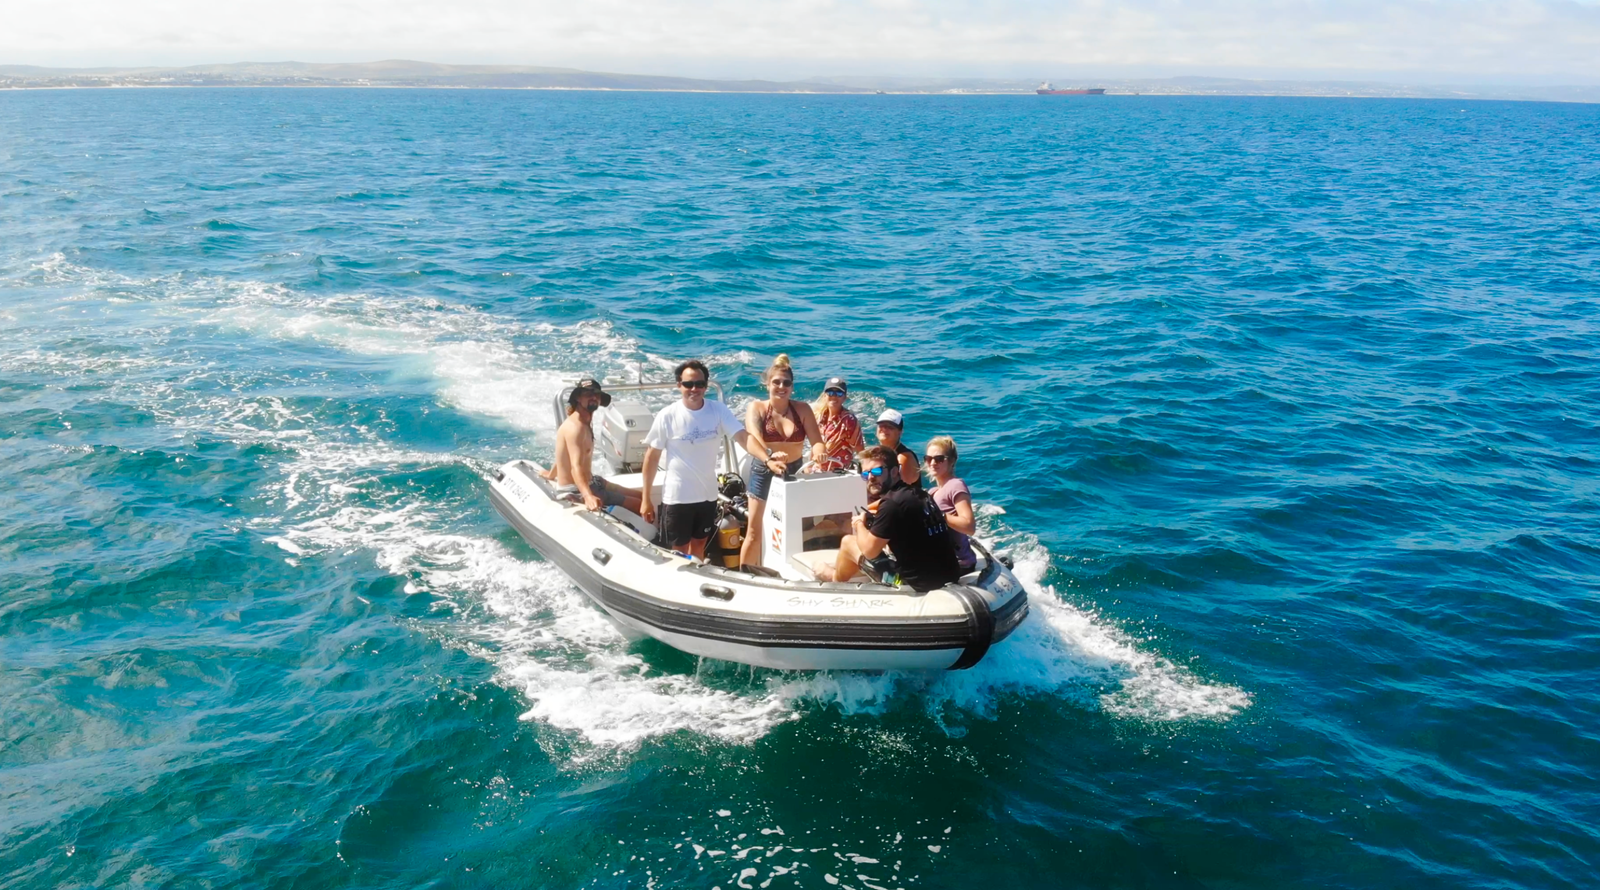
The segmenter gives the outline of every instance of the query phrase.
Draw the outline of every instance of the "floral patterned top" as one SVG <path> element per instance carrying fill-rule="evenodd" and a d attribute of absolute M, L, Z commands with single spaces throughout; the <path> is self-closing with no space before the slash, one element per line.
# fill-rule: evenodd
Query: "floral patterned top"
<path fill-rule="evenodd" d="M 820 468 L 825 471 L 844 469 L 853 465 L 855 453 L 865 447 L 863 435 L 857 418 L 849 409 L 843 409 L 837 414 L 825 417 L 818 411 L 819 427 L 823 437 L 825 447 L 832 446 L 822 460 Z"/>

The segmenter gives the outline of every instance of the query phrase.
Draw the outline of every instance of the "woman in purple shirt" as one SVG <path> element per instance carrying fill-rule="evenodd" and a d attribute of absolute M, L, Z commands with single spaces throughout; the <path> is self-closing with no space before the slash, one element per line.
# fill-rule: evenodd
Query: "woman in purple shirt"
<path fill-rule="evenodd" d="M 962 573 L 970 572 L 975 566 L 975 556 L 967 538 L 976 531 L 976 522 L 969 490 L 965 483 L 954 475 L 957 453 L 956 445 L 950 436 L 936 436 L 928 442 L 924 457 L 924 467 L 933 475 L 934 487 L 929 493 L 945 515 Z"/>

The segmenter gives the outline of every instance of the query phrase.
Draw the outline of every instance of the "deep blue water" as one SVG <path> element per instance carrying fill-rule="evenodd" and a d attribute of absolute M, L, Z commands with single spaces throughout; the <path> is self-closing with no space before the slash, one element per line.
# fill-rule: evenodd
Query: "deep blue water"
<path fill-rule="evenodd" d="M 650 887 L 1543 888 L 1592 886 L 1600 859 L 1600 463 L 1600 106 L 1268 99 L 743 96 L 449 91 L 105 90 L 0 95 L 0 887 Z M 707 358 L 737 403 L 775 351 L 793 354 L 805 396 L 836 372 L 852 380 L 858 412 L 904 409 L 911 441 L 953 433 L 990 537 L 1016 548 L 1035 603 L 1030 623 L 975 671 L 938 676 L 788 675 L 695 660 L 649 642 L 629 647 L 571 585 L 513 535 L 486 504 L 484 473 L 508 457 L 550 453 L 549 399 L 564 378 Z"/>

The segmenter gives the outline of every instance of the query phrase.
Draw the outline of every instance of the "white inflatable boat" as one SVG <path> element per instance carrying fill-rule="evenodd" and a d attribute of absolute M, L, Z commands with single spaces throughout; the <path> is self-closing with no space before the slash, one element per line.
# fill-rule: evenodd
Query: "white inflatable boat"
<path fill-rule="evenodd" d="M 691 654 L 778 669 L 967 669 L 1023 622 L 1028 612 L 1026 593 L 1007 565 L 974 538 L 977 567 L 957 583 L 924 593 L 863 578 L 845 582 L 817 582 L 810 572 L 810 560 L 832 553 L 855 508 L 866 505 L 866 485 L 857 474 L 802 474 L 791 480 L 774 479 L 764 514 L 762 564 L 776 576 L 758 576 L 667 550 L 653 544 L 654 528 L 623 508 L 595 513 L 557 495 L 536 464 L 518 459 L 496 470 L 489 489 L 493 504 L 531 546 L 565 572 L 630 638 L 651 637 Z M 645 401 L 652 390 L 669 391 L 673 384 L 606 384 L 614 399 L 594 416 L 596 472 L 624 487 L 639 488 L 645 436 L 653 416 Z M 736 474 L 744 452 L 725 439 L 720 457 L 725 474 Z M 565 417 L 565 391 L 554 401 L 557 417 Z"/>

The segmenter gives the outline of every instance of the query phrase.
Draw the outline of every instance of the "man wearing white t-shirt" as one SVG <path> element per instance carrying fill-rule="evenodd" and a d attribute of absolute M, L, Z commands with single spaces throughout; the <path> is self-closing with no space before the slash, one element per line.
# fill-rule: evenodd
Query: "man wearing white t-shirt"
<path fill-rule="evenodd" d="M 651 524 L 656 524 L 653 485 L 655 475 L 665 456 L 665 474 L 658 542 L 663 546 L 703 558 L 707 541 L 715 529 L 717 492 L 716 461 L 721 436 L 730 434 L 740 447 L 745 447 L 747 434 L 742 424 L 724 403 L 705 399 L 710 375 L 705 365 L 697 360 L 687 360 L 677 367 L 674 374 L 681 391 L 682 400 L 658 412 L 644 441 L 647 446 L 642 469 L 643 487 L 640 515 Z"/>

